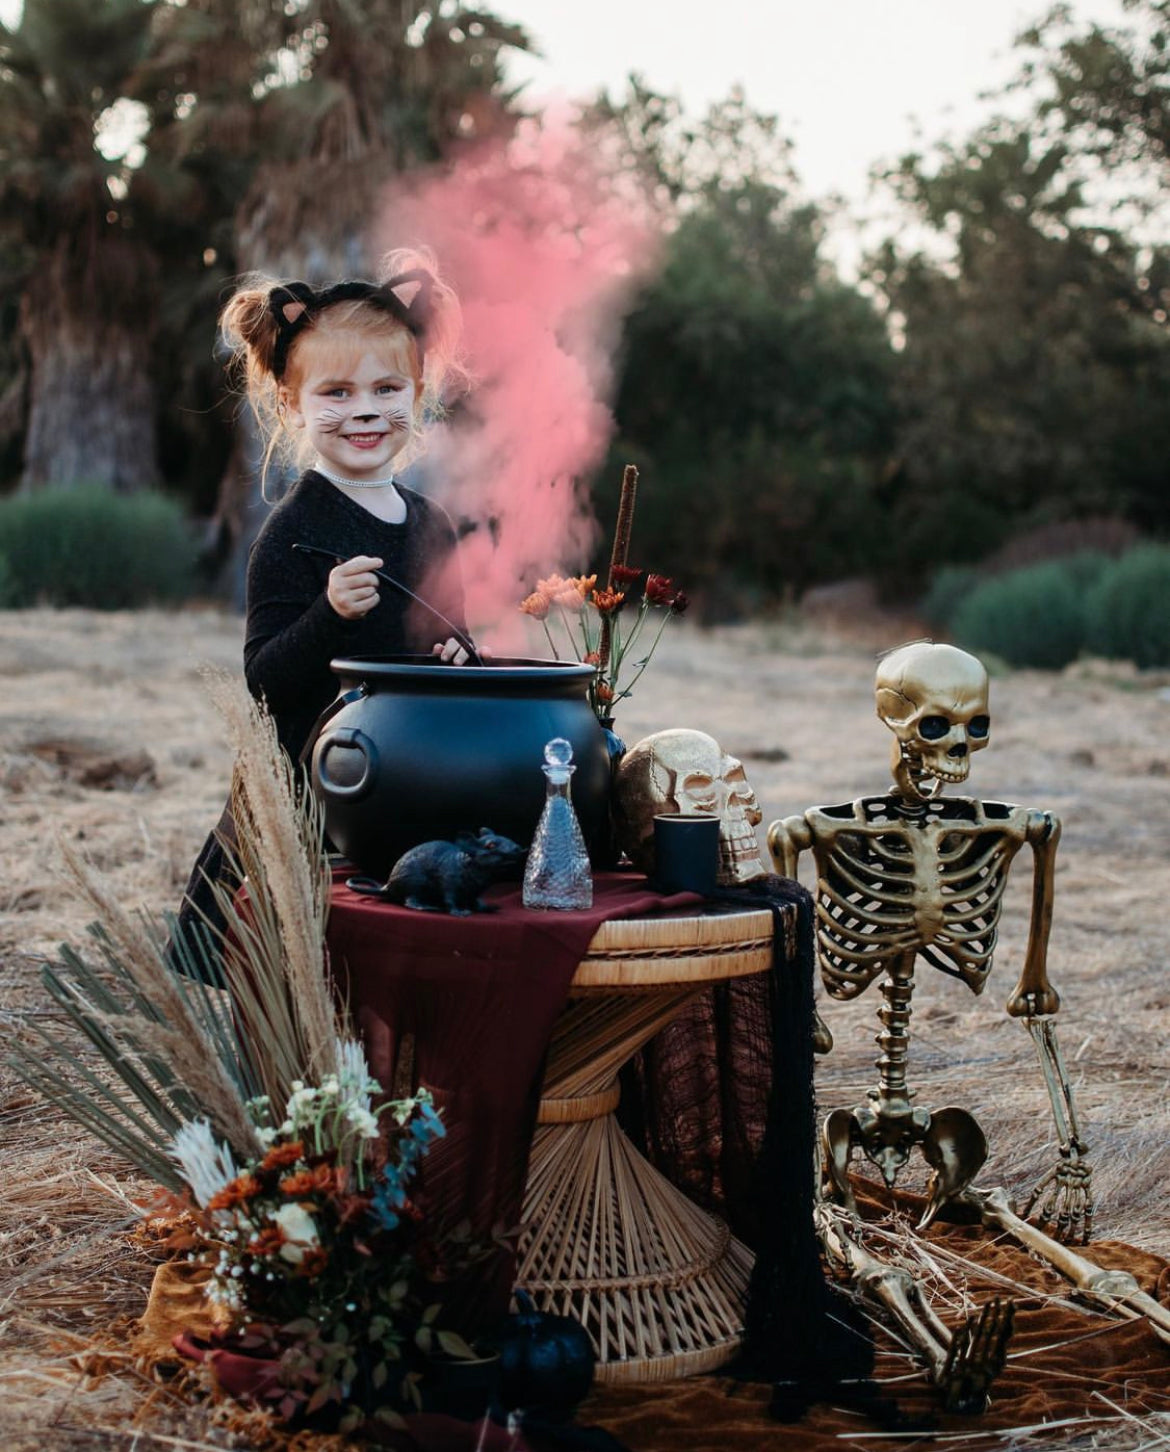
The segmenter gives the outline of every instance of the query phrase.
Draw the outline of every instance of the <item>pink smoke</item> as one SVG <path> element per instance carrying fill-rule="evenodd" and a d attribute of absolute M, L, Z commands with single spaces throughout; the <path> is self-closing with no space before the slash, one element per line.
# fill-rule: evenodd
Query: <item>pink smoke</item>
<path fill-rule="evenodd" d="M 461 546 L 460 560 L 471 628 L 484 631 L 497 652 L 518 649 L 526 637 L 517 604 L 541 575 L 582 572 L 599 530 L 581 480 L 602 458 L 614 424 L 608 404 L 620 321 L 636 282 L 653 260 L 657 232 L 651 210 L 633 185 L 608 173 L 571 125 L 526 122 L 512 139 L 470 151 L 448 169 L 394 188 L 375 234 L 383 248 L 426 244 L 462 300 L 467 364 L 476 383 L 451 428 L 436 429 L 426 464 L 431 490 L 455 517 L 476 525 Z"/>

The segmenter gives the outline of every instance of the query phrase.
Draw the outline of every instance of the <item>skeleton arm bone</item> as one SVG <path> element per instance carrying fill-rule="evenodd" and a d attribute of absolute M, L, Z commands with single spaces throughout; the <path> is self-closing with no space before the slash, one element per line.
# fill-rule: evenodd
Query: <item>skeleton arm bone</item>
<path fill-rule="evenodd" d="M 1038 1206 L 1041 1223 L 1053 1222 L 1059 1240 L 1079 1237 L 1086 1244 L 1092 1231 L 1093 1206 L 1090 1168 L 1083 1158 L 1088 1149 L 1080 1134 L 1072 1090 L 1058 1042 L 1055 1023 L 1050 1018 L 1059 1010 L 1059 996 L 1048 980 L 1046 968 L 1047 948 L 1053 911 L 1055 856 L 1061 833 L 1060 820 L 1048 812 L 1030 811 L 1027 816 L 1026 837 L 1034 852 L 1033 895 L 1029 940 L 1020 979 L 1007 1003 L 1007 1013 L 1024 1019 L 1035 1046 L 1050 1102 L 1059 1143 L 1059 1160 L 1032 1189 L 1025 1210 L 1025 1216 Z"/>
<path fill-rule="evenodd" d="M 768 827 L 767 840 L 770 854 L 777 873 L 781 876 L 792 879 L 797 877 L 799 853 L 812 847 L 813 835 L 805 816 L 793 816 L 775 821 Z M 814 1007 L 814 1051 L 818 1054 L 825 1054 L 831 1051 L 834 1042 L 831 1032 Z"/>
<path fill-rule="evenodd" d="M 774 821 L 768 828 L 767 839 L 769 850 L 777 873 L 781 876 L 792 879 L 796 879 L 799 854 L 811 848 L 813 841 L 813 834 L 805 816 L 792 816 Z"/>
<path fill-rule="evenodd" d="M 1055 856 L 1061 833 L 1061 822 L 1052 813 L 1030 810 L 1027 815 L 1026 839 L 1032 847 L 1034 856 L 1031 915 L 1029 937 L 1021 976 L 1006 1005 L 1010 1016 L 1030 1018 L 1058 1013 L 1061 999 L 1047 979 L 1047 949 L 1053 913 Z"/>

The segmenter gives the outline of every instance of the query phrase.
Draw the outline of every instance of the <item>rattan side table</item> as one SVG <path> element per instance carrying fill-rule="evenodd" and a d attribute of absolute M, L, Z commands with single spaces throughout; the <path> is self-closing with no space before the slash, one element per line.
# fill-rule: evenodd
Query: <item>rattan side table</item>
<path fill-rule="evenodd" d="M 573 979 L 569 1000 L 553 1032 L 525 1194 L 517 1280 L 541 1309 L 576 1316 L 592 1337 L 598 1358 L 597 1379 L 609 1383 L 659 1381 L 709 1370 L 727 1361 L 740 1344 L 751 1254 L 719 1220 L 696 1207 L 636 1151 L 616 1121 L 619 1069 L 696 995 L 715 982 L 770 970 L 774 921 L 769 910 L 709 915 L 612 921 L 600 927 Z"/>

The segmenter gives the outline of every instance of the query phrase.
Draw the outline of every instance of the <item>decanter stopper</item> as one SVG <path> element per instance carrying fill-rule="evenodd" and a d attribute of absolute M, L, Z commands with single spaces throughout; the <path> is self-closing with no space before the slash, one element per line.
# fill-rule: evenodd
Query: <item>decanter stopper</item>
<path fill-rule="evenodd" d="M 555 738 L 545 746 L 543 771 L 546 777 L 546 802 L 529 851 L 523 883 L 522 902 L 526 908 L 577 910 L 591 907 L 593 899 L 590 863 L 582 833 L 571 802 L 572 748 L 567 739 Z"/>

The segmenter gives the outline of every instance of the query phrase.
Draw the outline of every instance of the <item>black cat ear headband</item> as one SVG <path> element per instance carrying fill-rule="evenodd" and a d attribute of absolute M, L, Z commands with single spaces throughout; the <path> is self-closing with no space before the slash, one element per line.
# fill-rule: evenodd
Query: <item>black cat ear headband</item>
<path fill-rule="evenodd" d="M 421 364 L 426 329 L 430 319 L 433 280 L 429 272 L 413 269 L 395 276 L 380 284 L 356 281 L 340 283 L 318 291 L 302 281 L 273 287 L 268 296 L 268 305 L 277 327 L 277 337 L 273 352 L 272 371 L 278 382 L 283 378 L 291 344 L 298 334 L 322 311 L 335 303 L 351 300 L 364 300 L 386 311 L 407 328 L 416 339 Z M 396 290 L 417 284 L 409 303 L 403 300 Z"/>

